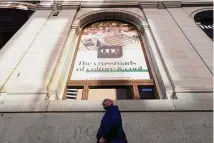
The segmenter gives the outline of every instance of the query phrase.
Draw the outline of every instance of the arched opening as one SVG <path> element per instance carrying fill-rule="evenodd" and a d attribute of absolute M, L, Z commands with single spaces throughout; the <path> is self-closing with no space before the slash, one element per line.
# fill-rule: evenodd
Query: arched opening
<path fill-rule="evenodd" d="M 105 98 L 110 98 L 114 100 L 131 99 L 156 99 L 160 97 L 157 94 L 155 85 L 143 44 L 141 38 L 141 34 L 139 34 L 140 28 L 127 21 L 112 19 L 100 20 L 89 23 L 83 27 L 80 33 L 77 46 L 72 63 L 69 77 L 68 78 L 64 98 L 82 100 L 101 100 Z"/>
<path fill-rule="evenodd" d="M 209 38 L 213 40 L 213 10 L 205 10 L 207 11 L 203 11 L 198 13 L 194 16 L 194 19 L 197 25 L 206 33 Z"/>
<path fill-rule="evenodd" d="M 16 32 L 20 29 L 33 13 L 35 11 L 30 10 L 26 10 L 11 8 L 0 8 L 0 49 L 5 45 Z"/>
<path fill-rule="evenodd" d="M 130 22 L 134 24 L 140 31 L 143 30 L 143 24 L 148 24 L 146 23 L 144 18 L 135 13 L 124 11 L 126 10 L 114 10 L 116 11 L 108 10 L 98 10 L 100 11 L 96 11 L 85 14 L 78 18 L 74 21 L 73 26 L 78 26 L 80 28 L 80 32 L 82 27 L 83 28 L 85 25 L 94 21 L 103 20 L 110 20 L 108 19 L 115 20 L 121 20 Z"/>

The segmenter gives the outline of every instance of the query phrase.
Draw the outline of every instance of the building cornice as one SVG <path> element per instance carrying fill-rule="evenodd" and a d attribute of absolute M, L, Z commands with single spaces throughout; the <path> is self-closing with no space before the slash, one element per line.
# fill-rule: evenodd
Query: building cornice
<path fill-rule="evenodd" d="M 36 4 L 25 2 L 0 2 L 0 8 L 12 8 L 26 10 L 35 10 L 36 8 Z"/>
<path fill-rule="evenodd" d="M 213 6 L 213 1 L 183 1 L 182 4 L 183 7 L 187 7 L 198 6 Z"/>
<path fill-rule="evenodd" d="M 102 8 L 110 8 L 125 7 L 138 7 L 139 3 L 140 2 L 123 2 L 119 1 L 121 2 L 103 2 L 99 3 L 95 2 L 85 2 L 81 3 L 81 7 L 86 8 L 94 7 L 99 8 L 97 7 Z"/>
<path fill-rule="evenodd" d="M 161 8 L 159 9 L 164 8 L 176 8 L 181 7 L 182 3 L 182 1 L 151 1 L 149 2 L 140 2 L 139 4 L 141 8 Z"/>
<path fill-rule="evenodd" d="M 79 9 L 79 8 L 81 4 L 82 3 L 76 2 L 56 2 L 58 3 L 60 8 L 63 9 Z M 36 5 L 37 9 L 53 9 L 54 5 L 54 3 L 52 2 L 42 2 Z"/>
<path fill-rule="evenodd" d="M 116 1 L 110 0 L 106 1 L 96 0 L 87 1 L 79 0 L 55 0 L 55 3 L 58 3 L 61 8 L 64 9 L 77 9 L 81 7 L 82 8 L 109 8 L 128 7 L 134 7 L 139 8 L 137 7 L 144 8 L 160 8 L 158 9 L 165 8 L 177 8 L 184 7 L 203 6 L 213 6 L 213 1 L 209 0 L 202 0 L 204 1 L 198 0 L 195 1 L 191 0 L 142 0 L 135 1 L 127 0 L 114 0 Z M 22 2 L 18 0 L 15 2 L 0 2 L 0 8 L 8 8 L 27 9 L 53 9 L 54 5 L 54 1 L 52 0 L 43 0 L 37 1 L 29 0 L 25 2 Z"/>
<path fill-rule="evenodd" d="M 105 1 L 93 0 L 89 2 L 87 1 L 71 1 L 67 0 L 69 1 L 56 1 L 57 3 L 61 5 L 63 9 L 72 8 L 79 8 L 77 7 L 86 8 L 111 8 L 126 7 L 130 7 L 153 8 L 179 8 L 183 6 L 190 6 L 188 7 L 195 6 L 211 6 L 213 5 L 212 1 L 196 1 L 174 0 L 176 1 L 170 0 L 151 0 L 127 1 Z M 39 4 L 37 4 L 37 8 L 40 9 L 48 9 L 53 8 L 53 1 L 44 1 Z"/>

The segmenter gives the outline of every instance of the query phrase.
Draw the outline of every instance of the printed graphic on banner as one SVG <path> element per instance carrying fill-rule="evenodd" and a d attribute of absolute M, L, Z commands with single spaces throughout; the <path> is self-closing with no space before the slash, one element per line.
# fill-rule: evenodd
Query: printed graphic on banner
<path fill-rule="evenodd" d="M 127 79 L 125 80 L 140 79 L 150 79 L 148 68 L 146 63 L 145 58 L 138 35 L 138 33 L 134 26 L 128 24 L 115 21 L 107 21 L 103 22 L 98 22 L 91 25 L 84 29 L 82 36 L 81 36 L 79 48 L 75 62 L 74 67 L 71 78 L 71 80 L 120 80 Z"/>

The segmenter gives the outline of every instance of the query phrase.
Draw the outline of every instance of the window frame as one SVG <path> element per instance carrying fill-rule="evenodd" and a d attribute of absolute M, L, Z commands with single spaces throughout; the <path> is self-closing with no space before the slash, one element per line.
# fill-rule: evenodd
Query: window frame
<path fill-rule="evenodd" d="M 142 51 L 144 55 L 144 58 L 148 68 L 149 76 L 150 74 L 150 79 L 140 80 L 70 80 L 72 75 L 78 52 L 80 46 L 80 42 L 83 32 L 84 29 L 88 26 L 92 24 L 100 21 L 99 19 L 98 21 L 94 21 L 84 26 L 79 33 L 77 41 L 77 45 L 76 45 L 74 54 L 71 65 L 69 75 L 67 80 L 65 89 L 64 90 L 64 94 L 62 99 L 64 100 L 66 99 L 67 87 L 68 86 L 73 86 L 71 87 L 79 86 L 83 86 L 83 93 L 81 101 L 82 100 L 88 100 L 89 86 L 121 86 L 123 85 L 128 86 L 132 86 L 133 92 L 133 99 L 135 100 L 139 100 L 140 98 L 139 89 L 138 91 L 138 86 L 154 86 L 154 90 L 156 88 L 150 65 L 146 52 L 144 43 L 142 39 L 142 36 L 138 27 L 132 23 L 128 21 L 120 20 L 112 20 L 126 23 L 131 25 L 135 27 L 137 31 L 139 38 Z M 103 21 L 111 21 L 108 19 L 104 20 L 100 20 Z M 159 95 L 155 95 L 156 98 L 159 98 Z"/>

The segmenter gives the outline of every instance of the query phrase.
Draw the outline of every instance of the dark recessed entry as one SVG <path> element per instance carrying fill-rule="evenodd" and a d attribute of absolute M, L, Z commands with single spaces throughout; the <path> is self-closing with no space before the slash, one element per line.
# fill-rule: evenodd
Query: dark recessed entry
<path fill-rule="evenodd" d="M 29 18 L 33 13 L 35 11 L 29 10 L 14 9 L 8 8 L 4 8 L 0 9 L 0 50 L 9 40 L 23 25 Z"/>

